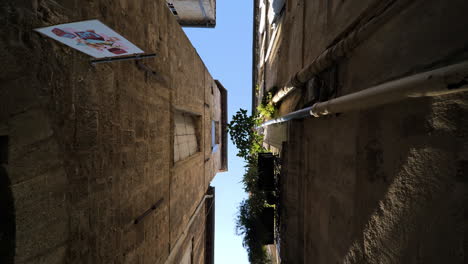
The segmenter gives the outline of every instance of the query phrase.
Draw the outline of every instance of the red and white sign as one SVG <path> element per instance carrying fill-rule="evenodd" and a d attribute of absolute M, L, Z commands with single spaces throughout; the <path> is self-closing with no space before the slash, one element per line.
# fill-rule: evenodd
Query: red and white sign
<path fill-rule="evenodd" d="M 108 27 L 98 20 L 88 20 L 79 22 L 64 24 L 35 29 L 37 31 L 64 44 L 96 58 L 116 57 L 120 56 L 144 53 L 143 51 L 136 46 Z"/>

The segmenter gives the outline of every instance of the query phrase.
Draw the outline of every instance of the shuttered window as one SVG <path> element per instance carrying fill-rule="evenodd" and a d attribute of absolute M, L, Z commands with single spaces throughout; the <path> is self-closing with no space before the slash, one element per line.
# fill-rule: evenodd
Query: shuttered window
<path fill-rule="evenodd" d="M 191 156 L 200 151 L 199 145 L 198 132 L 198 127 L 199 117 L 185 112 L 176 111 L 174 115 L 174 162 L 185 159 Z"/>

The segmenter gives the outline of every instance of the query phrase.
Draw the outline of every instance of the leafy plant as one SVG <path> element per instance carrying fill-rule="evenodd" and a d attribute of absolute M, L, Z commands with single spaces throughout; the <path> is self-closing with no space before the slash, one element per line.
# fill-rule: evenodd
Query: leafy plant
<path fill-rule="evenodd" d="M 247 115 L 247 110 L 243 109 L 239 109 L 233 117 L 231 122 L 227 126 L 230 136 L 233 142 L 239 150 L 237 156 L 241 157 L 248 161 L 251 156 L 262 151 L 266 151 L 262 144 L 262 136 L 254 128 L 259 125 L 261 121 L 259 120 L 257 116 L 251 116 Z"/>
<path fill-rule="evenodd" d="M 262 100 L 262 102 L 257 108 L 258 113 L 260 117 L 261 118 L 266 119 L 264 118 L 270 119 L 276 117 L 277 113 L 277 109 L 271 100 L 272 99 L 272 95 L 270 91 Z"/>
<path fill-rule="evenodd" d="M 271 262 L 267 254 L 266 249 L 262 242 L 264 240 L 263 236 L 266 232 L 262 232 L 260 215 L 261 209 L 263 205 L 262 200 L 257 198 L 254 196 L 250 196 L 249 199 L 243 200 L 239 208 L 239 213 L 237 218 L 236 229 L 237 235 L 243 235 L 243 245 L 247 250 L 249 258 L 249 263 L 262 264 L 267 264 L 271 263 Z"/>
<path fill-rule="evenodd" d="M 257 165 L 255 162 L 250 162 L 245 166 L 246 170 L 242 181 L 244 185 L 244 190 L 248 193 L 252 193 L 256 191 L 257 191 L 258 176 Z"/>
<path fill-rule="evenodd" d="M 248 115 L 247 110 L 241 109 L 233 116 L 232 120 L 228 125 L 228 129 L 231 139 L 238 149 L 237 155 L 246 161 L 245 171 L 242 182 L 243 182 L 245 191 L 249 193 L 249 197 L 241 203 L 236 221 L 236 233 L 243 236 L 243 245 L 247 250 L 250 263 L 259 264 L 266 264 L 271 263 L 268 256 L 264 244 L 266 232 L 261 219 L 262 210 L 267 206 L 265 193 L 258 189 L 258 182 L 259 178 L 257 164 L 258 153 L 267 151 L 263 146 L 263 136 L 255 129 L 261 122 L 259 115 Z"/>

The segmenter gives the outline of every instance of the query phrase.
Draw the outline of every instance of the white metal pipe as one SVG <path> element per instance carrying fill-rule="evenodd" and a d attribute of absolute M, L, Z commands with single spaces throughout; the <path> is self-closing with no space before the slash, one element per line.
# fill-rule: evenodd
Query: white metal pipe
<path fill-rule="evenodd" d="M 309 113 L 316 117 L 337 113 L 353 111 L 377 106 L 399 101 L 408 98 L 415 97 L 438 96 L 453 93 L 468 91 L 468 62 L 461 63 L 418 74 L 385 83 L 354 93 L 340 97 L 324 102 L 320 102 L 313 105 Z"/>
<path fill-rule="evenodd" d="M 213 196 L 215 195 L 205 195 L 190 219 L 184 230 L 177 240 L 175 244 L 172 248 L 168 257 L 165 262 L 165 264 L 173 264 L 175 260 L 175 258 L 188 234 L 188 232 L 191 226 L 197 217 L 201 208 L 203 208 L 204 203 L 206 199 L 215 197 Z"/>
<path fill-rule="evenodd" d="M 308 107 L 288 114 L 279 118 L 265 122 L 261 126 L 266 126 L 277 123 L 281 123 L 292 119 L 305 118 L 304 112 L 309 112 L 310 115 L 317 117 L 333 114 L 365 109 L 378 106 L 403 100 L 408 98 L 438 96 L 466 91 L 468 91 L 468 61 L 460 63 L 421 73 L 399 79 L 381 84 L 358 92 L 332 99 L 328 101 L 315 103 L 312 107 Z"/>
<path fill-rule="evenodd" d="M 308 116 L 310 116 L 310 111 L 312 108 L 313 107 L 308 107 L 294 112 L 292 112 L 281 117 L 267 121 L 261 124 L 260 126 L 263 127 L 268 126 L 274 124 L 286 122 L 293 119 L 297 119 L 304 118 Z"/>

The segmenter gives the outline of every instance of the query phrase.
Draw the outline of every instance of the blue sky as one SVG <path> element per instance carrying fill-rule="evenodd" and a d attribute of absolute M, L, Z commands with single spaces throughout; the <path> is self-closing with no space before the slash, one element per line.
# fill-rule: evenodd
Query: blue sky
<path fill-rule="evenodd" d="M 252 1 L 217 0 L 217 24 L 215 29 L 183 28 L 213 77 L 219 80 L 228 90 L 228 113 L 229 119 L 240 108 L 246 109 L 250 112 L 251 104 L 252 35 L 252 22 L 253 16 Z M 212 184 L 216 189 L 216 203 L 215 214 L 216 220 L 215 243 L 215 263 L 230 264 L 239 264 L 248 263 L 246 250 L 242 247 L 242 237 L 235 235 L 235 218 L 237 214 L 237 209 L 242 199 L 246 198 L 247 194 L 243 191 L 241 181 L 244 169 L 244 161 L 236 156 L 237 150 L 229 139 L 228 153 L 229 157 L 229 172 L 217 174 Z"/>

